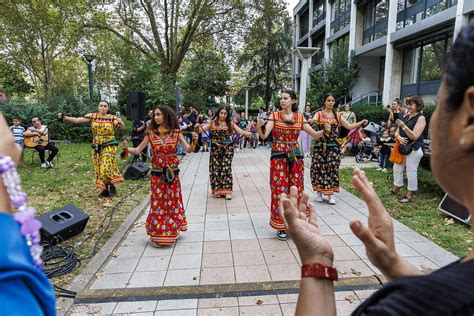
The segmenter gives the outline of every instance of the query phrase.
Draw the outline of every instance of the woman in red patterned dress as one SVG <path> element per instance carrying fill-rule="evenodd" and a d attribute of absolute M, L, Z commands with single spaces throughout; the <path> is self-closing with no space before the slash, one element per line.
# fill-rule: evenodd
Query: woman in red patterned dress
<path fill-rule="evenodd" d="M 281 193 L 288 194 L 290 186 L 296 186 L 298 189 L 299 197 L 301 197 L 304 189 L 304 157 L 298 142 L 298 138 L 302 129 L 315 139 L 318 139 L 323 136 L 323 131 L 314 131 L 307 123 L 302 113 L 297 113 L 298 109 L 295 92 L 291 90 L 286 90 L 280 94 L 280 101 L 281 111 L 276 112 L 272 112 L 267 122 L 265 132 L 263 132 L 262 127 L 265 122 L 264 118 L 258 121 L 258 132 L 261 138 L 265 140 L 271 131 L 274 139 L 272 146 L 270 169 L 271 203 L 271 207 L 270 226 L 277 231 L 277 238 L 280 240 L 287 240 L 287 235 L 285 229 L 285 225 L 281 216 L 281 209 L 279 203 Z"/>
<path fill-rule="evenodd" d="M 123 141 L 122 145 L 131 154 L 135 155 L 141 153 L 148 143 L 151 145 L 152 158 L 151 183 L 151 203 L 149 212 L 146 223 L 146 231 L 155 246 L 173 245 L 178 238 L 180 231 L 187 231 L 187 223 L 183 205 L 178 166 L 180 162 L 176 154 L 178 142 L 185 148 L 186 152 L 191 152 L 191 145 L 188 145 L 180 131 L 176 114 L 172 109 L 166 106 L 159 106 L 154 111 L 154 116 L 147 130 L 147 135 L 139 146 L 135 148 L 127 148 L 127 142 Z"/>

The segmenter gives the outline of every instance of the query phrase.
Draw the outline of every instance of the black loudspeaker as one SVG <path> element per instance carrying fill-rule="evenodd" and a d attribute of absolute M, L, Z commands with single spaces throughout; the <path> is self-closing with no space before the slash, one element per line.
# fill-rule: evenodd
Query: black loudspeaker
<path fill-rule="evenodd" d="M 123 177 L 127 180 L 136 180 L 144 178 L 147 174 L 150 169 L 151 168 L 141 162 L 135 162 L 130 166 L 128 167 Z"/>
<path fill-rule="evenodd" d="M 42 223 L 41 236 L 42 241 L 47 241 L 49 242 L 55 240 L 59 242 L 69 239 L 79 234 L 84 230 L 89 218 L 87 214 L 73 205 L 69 204 L 59 209 L 54 210 L 39 217 L 38 220 Z"/>
<path fill-rule="evenodd" d="M 145 107 L 145 94 L 142 92 L 129 92 L 127 95 L 126 101 L 127 105 L 127 116 L 129 120 L 140 120 L 145 121 L 146 110 Z"/>
<path fill-rule="evenodd" d="M 471 224 L 470 219 L 471 218 L 469 210 L 463 205 L 458 202 L 452 198 L 447 194 L 446 194 L 441 202 L 439 206 L 439 210 L 452 217 L 462 222 L 470 225 Z"/>

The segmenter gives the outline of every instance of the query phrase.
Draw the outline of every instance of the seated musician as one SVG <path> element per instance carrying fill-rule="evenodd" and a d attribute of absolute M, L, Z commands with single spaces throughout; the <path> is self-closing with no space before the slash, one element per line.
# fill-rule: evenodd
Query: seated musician
<path fill-rule="evenodd" d="M 54 167 L 52 161 L 58 152 L 58 148 L 49 142 L 49 134 L 47 125 L 43 125 L 40 118 L 36 116 L 32 118 L 32 122 L 33 126 L 29 127 L 24 134 L 24 138 L 32 137 L 42 141 L 35 141 L 36 145 L 34 148 L 38 151 L 41 162 L 41 168 L 50 168 Z M 45 151 L 49 149 L 50 154 L 47 160 L 45 160 Z"/>

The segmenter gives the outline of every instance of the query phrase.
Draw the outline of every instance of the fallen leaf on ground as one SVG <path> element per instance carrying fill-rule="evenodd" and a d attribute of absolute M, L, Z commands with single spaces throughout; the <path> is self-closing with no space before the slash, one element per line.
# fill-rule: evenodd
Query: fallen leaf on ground
<path fill-rule="evenodd" d="M 450 225 L 454 224 L 454 220 L 450 218 L 449 219 L 447 218 L 444 219 L 445 225 Z"/>
<path fill-rule="evenodd" d="M 349 295 L 345 297 L 345 301 L 346 300 L 352 304 L 356 299 L 354 295 Z"/>
<path fill-rule="evenodd" d="M 257 299 L 256 304 L 259 305 L 263 304 L 263 300 L 259 299 Z"/>
<path fill-rule="evenodd" d="M 356 275 L 359 276 L 363 273 L 361 272 L 356 270 L 352 268 L 351 267 L 351 272 Z"/>
<path fill-rule="evenodd" d="M 422 264 L 420 267 L 422 268 L 420 269 L 427 270 L 432 270 L 432 267 Z"/>
<path fill-rule="evenodd" d="M 119 255 L 117 251 L 112 251 L 111 254 L 112 257 L 117 257 Z"/>

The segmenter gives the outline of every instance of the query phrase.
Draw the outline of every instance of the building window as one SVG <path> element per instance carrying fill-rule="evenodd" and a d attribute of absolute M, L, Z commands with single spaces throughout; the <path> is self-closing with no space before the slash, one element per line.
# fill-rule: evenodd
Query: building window
<path fill-rule="evenodd" d="M 313 3 L 313 27 L 318 25 L 321 22 L 325 20 L 326 16 L 326 8 L 325 6 L 326 0 L 314 0 Z"/>
<path fill-rule="evenodd" d="M 299 25 L 300 31 L 299 37 L 301 38 L 307 34 L 309 30 L 309 11 L 308 9 L 300 15 Z"/>
<path fill-rule="evenodd" d="M 414 94 L 435 94 L 439 88 L 440 81 L 444 62 L 447 53 L 450 49 L 452 45 L 453 33 L 448 33 L 422 42 L 404 50 L 403 66 L 402 73 L 402 91 L 401 95 Z"/>
<path fill-rule="evenodd" d="M 313 36 L 312 39 L 312 47 L 318 47 L 321 49 L 312 57 L 311 66 L 315 66 L 321 64 L 324 58 L 324 31 L 322 34 Z"/>
<path fill-rule="evenodd" d="M 457 4 L 457 0 L 397 0 L 397 30 L 401 29 L 417 22 L 428 17 L 432 16 Z"/>
<path fill-rule="evenodd" d="M 363 44 L 366 44 L 377 39 L 386 35 L 387 31 L 388 20 L 388 16 L 389 0 L 371 0 L 365 7 L 364 21 Z"/>
<path fill-rule="evenodd" d="M 346 35 L 335 40 L 331 45 L 330 50 L 330 54 L 332 58 L 336 53 L 339 53 L 348 54 L 349 44 L 349 37 L 350 36 Z"/>
<path fill-rule="evenodd" d="M 331 7 L 332 20 L 331 25 L 331 34 L 333 34 L 347 26 L 350 22 L 351 0 L 334 0 Z"/>

